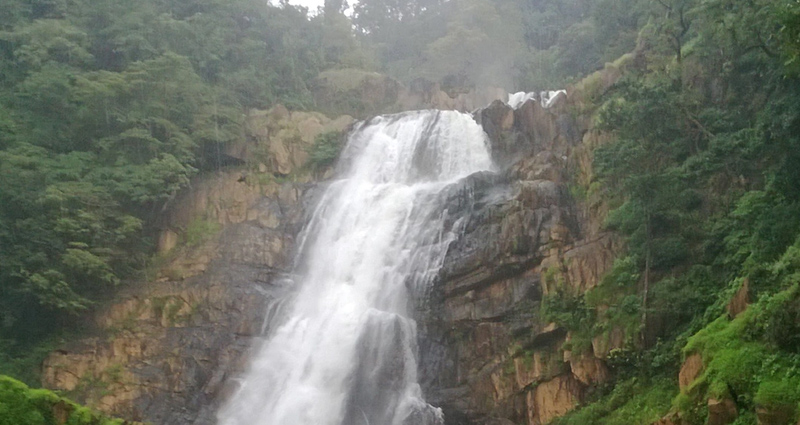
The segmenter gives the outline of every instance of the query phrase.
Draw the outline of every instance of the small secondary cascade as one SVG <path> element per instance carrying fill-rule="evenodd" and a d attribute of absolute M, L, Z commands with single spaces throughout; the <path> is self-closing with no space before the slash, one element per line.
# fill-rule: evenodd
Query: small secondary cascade
<path fill-rule="evenodd" d="M 377 117 L 363 123 L 351 133 L 340 164 L 341 179 L 333 181 L 324 192 L 303 235 L 298 261 L 299 290 L 281 324 L 274 328 L 256 354 L 236 393 L 217 415 L 219 425 L 431 425 L 444 423 L 441 411 L 425 403 L 417 378 L 417 328 L 412 316 L 414 296 L 424 296 L 443 263 L 448 244 L 456 237 L 460 221 L 448 216 L 445 193 L 468 175 L 493 168 L 487 138 L 481 127 L 468 115 L 452 111 L 420 111 Z"/>
<path fill-rule="evenodd" d="M 516 92 L 518 93 L 508 94 L 508 101 L 506 102 L 512 109 L 517 109 L 529 100 L 537 100 L 537 93 L 533 92 Z M 567 94 L 566 90 L 551 90 L 549 91 L 543 91 L 538 94 L 538 99 L 543 108 L 550 108 L 555 102 L 560 95 L 566 96 Z"/>

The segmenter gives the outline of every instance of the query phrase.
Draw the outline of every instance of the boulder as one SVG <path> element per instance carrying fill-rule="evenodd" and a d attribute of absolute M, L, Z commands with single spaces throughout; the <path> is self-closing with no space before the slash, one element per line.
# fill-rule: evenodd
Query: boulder
<path fill-rule="evenodd" d="M 740 287 L 730 300 L 726 306 L 726 311 L 731 319 L 735 318 L 740 314 L 746 310 L 750 302 L 749 279 L 745 277 Z"/>
<path fill-rule="evenodd" d="M 582 385 L 570 375 L 556 377 L 552 380 L 539 384 L 536 388 L 528 393 L 527 404 L 528 410 L 527 423 L 533 425 L 542 425 L 547 424 L 554 419 L 563 415 L 576 407 L 582 397 L 583 391 Z"/>
<path fill-rule="evenodd" d="M 577 356 L 571 356 L 569 360 L 570 368 L 573 375 L 583 384 L 589 386 L 601 384 L 607 382 L 610 377 L 608 369 L 605 362 L 590 355 L 579 355 Z"/>
<path fill-rule="evenodd" d="M 717 399 L 715 398 L 711 398 L 707 401 L 708 413 L 707 425 L 727 425 L 733 423 L 738 416 L 738 410 L 734 401 L 728 398 Z"/>
<path fill-rule="evenodd" d="M 788 406 L 772 406 L 770 407 L 760 406 L 756 408 L 757 424 L 760 425 L 785 425 L 791 423 L 795 413 L 795 407 L 786 405 Z"/>
<path fill-rule="evenodd" d="M 682 391 L 686 390 L 695 380 L 699 376 L 703 369 L 703 363 L 701 355 L 697 353 L 695 353 L 688 356 L 685 360 L 679 372 L 679 386 Z"/>

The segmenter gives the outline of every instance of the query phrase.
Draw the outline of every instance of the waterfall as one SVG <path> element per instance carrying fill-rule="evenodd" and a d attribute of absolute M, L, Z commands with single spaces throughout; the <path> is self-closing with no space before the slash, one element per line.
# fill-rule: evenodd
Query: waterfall
<path fill-rule="evenodd" d="M 303 233 L 297 262 L 298 290 L 291 307 L 255 354 L 238 390 L 218 414 L 219 425 L 431 425 L 444 423 L 441 411 L 427 404 L 417 383 L 416 324 L 412 317 L 414 299 L 425 294 L 441 266 L 449 243 L 455 238 L 459 223 L 447 214 L 446 191 L 468 175 L 492 168 L 487 139 L 481 127 L 468 115 L 452 111 L 421 111 L 377 117 L 361 124 L 351 133 L 339 167 L 339 179 L 329 183 Z"/>

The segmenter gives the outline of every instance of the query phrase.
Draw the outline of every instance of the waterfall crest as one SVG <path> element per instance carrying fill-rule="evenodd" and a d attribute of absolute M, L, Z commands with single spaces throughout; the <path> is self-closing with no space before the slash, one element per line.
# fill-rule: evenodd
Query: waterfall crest
<path fill-rule="evenodd" d="M 470 174 L 493 168 L 484 131 L 469 115 L 451 111 L 421 111 L 373 118 L 352 131 L 338 171 L 341 178 L 332 182 L 322 196 L 304 233 L 297 263 L 299 288 L 291 308 L 255 354 L 237 392 L 218 414 L 219 425 L 431 425 L 444 423 L 440 410 L 427 404 L 417 383 L 416 325 L 412 317 L 414 296 L 424 296 L 442 264 L 449 243 L 455 237 L 459 223 L 448 219 L 445 191 Z"/>

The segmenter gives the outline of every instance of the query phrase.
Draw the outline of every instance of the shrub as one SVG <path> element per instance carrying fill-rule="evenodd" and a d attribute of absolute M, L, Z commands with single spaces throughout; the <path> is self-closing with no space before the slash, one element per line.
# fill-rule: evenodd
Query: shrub
<path fill-rule="evenodd" d="M 342 134 L 335 131 L 318 135 L 309 151 L 309 157 L 307 165 L 314 171 L 318 171 L 334 164 L 338 158 L 342 148 Z"/>
<path fill-rule="evenodd" d="M 68 414 L 65 425 L 121 425 L 125 422 L 118 419 L 110 419 L 93 412 L 89 409 L 78 405 L 73 402 L 59 396 L 52 391 L 41 389 L 32 389 L 21 382 L 9 377 L 0 375 L 0 425 L 56 425 L 55 411 L 60 409 Z"/>

